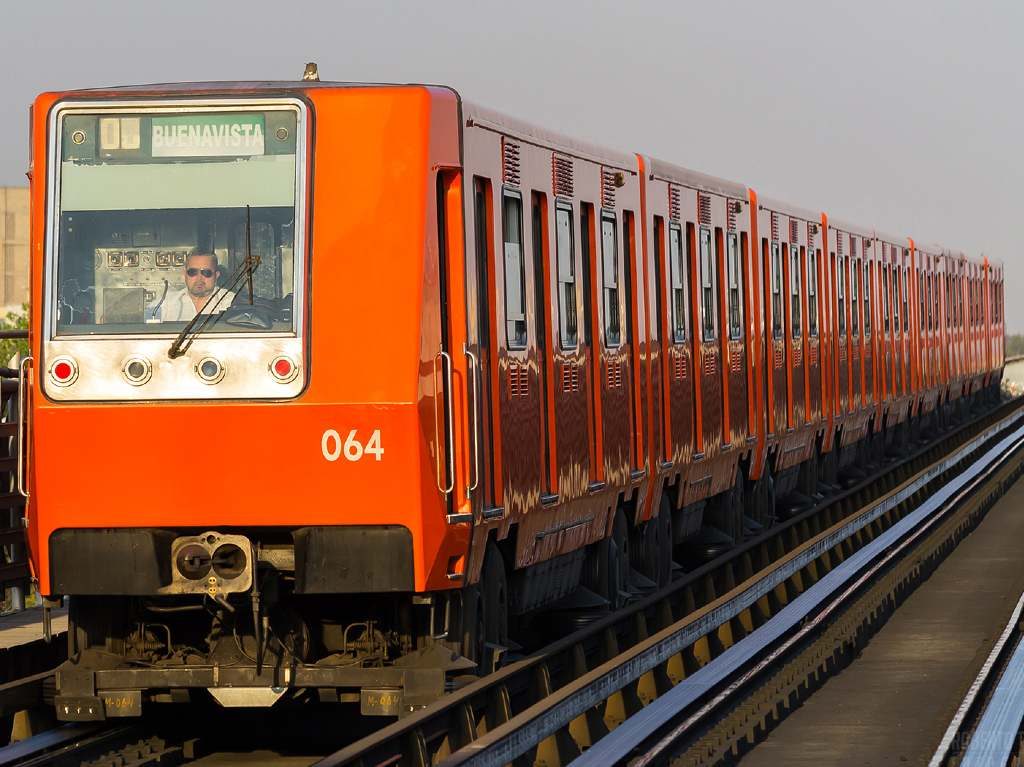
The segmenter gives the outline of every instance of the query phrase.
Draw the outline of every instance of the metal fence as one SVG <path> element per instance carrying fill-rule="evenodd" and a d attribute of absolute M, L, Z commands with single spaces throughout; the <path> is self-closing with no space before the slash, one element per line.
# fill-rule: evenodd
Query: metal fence
<path fill-rule="evenodd" d="M 27 555 L 24 520 L 25 498 L 18 492 L 16 475 L 18 430 L 20 421 L 18 410 L 18 368 L 0 367 L 0 586 L 2 590 L 0 613 L 16 612 L 25 608 L 27 599 L 32 599 L 32 588 Z M 2 330 L 0 340 L 27 340 L 27 330 Z"/>

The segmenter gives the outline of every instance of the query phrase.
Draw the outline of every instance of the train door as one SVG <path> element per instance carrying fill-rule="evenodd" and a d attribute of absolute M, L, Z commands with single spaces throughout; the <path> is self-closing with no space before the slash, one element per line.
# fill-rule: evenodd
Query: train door
<path fill-rule="evenodd" d="M 557 320 L 552 342 L 555 347 L 554 419 L 557 424 L 556 463 L 558 470 L 553 491 L 565 498 L 578 497 L 585 492 L 590 472 L 590 460 L 588 418 L 589 412 L 586 357 L 579 330 L 579 281 L 577 277 L 581 274 L 580 251 L 577 247 L 577 223 L 574 208 L 570 202 L 557 199 L 554 205 L 554 256 L 553 283 L 556 293 L 553 302 Z M 572 482 L 573 486 L 561 487 L 561 482 Z"/>
<path fill-rule="evenodd" d="M 821 276 L 820 272 L 821 250 L 816 247 L 816 227 L 812 224 L 808 224 L 808 240 L 806 264 L 806 318 L 806 372 L 808 421 L 824 417 L 823 399 L 823 375 L 822 371 L 826 355 L 821 354 L 819 335 L 820 292 Z"/>
<path fill-rule="evenodd" d="M 803 337 L 804 329 L 802 302 L 803 250 L 793 230 L 790 242 L 783 245 L 783 257 L 786 261 L 787 305 L 786 309 L 787 323 L 787 339 L 786 344 L 789 406 L 787 416 L 788 428 L 793 429 L 802 426 L 806 416 L 805 407 Z M 791 221 L 794 229 L 796 224 L 795 219 Z"/>
<path fill-rule="evenodd" d="M 603 325 L 603 363 L 602 378 L 599 384 L 602 399 L 600 425 L 604 450 L 605 473 L 609 481 L 619 484 L 627 481 L 632 458 L 632 404 L 629 347 L 630 340 L 627 322 L 626 291 L 628 287 L 624 258 L 620 248 L 619 219 L 613 210 L 603 210 L 600 217 L 601 291 L 601 313 Z"/>
<path fill-rule="evenodd" d="M 891 400 L 893 389 L 893 356 L 892 347 L 893 331 L 891 319 L 892 315 L 891 304 L 892 293 L 890 284 L 891 268 L 891 261 L 890 246 L 886 243 L 881 243 L 882 258 L 879 264 L 880 270 L 880 284 L 882 320 L 882 347 L 881 351 L 882 373 L 880 381 L 883 401 Z"/>
<path fill-rule="evenodd" d="M 722 336 L 728 352 L 727 371 L 729 402 L 729 432 L 725 436 L 726 442 L 742 442 L 748 434 L 748 387 L 743 305 L 743 295 L 748 276 L 746 272 L 748 241 L 747 232 L 736 232 L 735 221 L 735 211 L 740 205 L 730 200 L 726 202 L 732 210 L 729 216 L 729 228 L 725 235 L 724 293 L 725 297 L 725 331 Z"/>
<path fill-rule="evenodd" d="M 697 379 L 701 388 L 701 452 L 705 453 L 721 444 L 722 435 L 722 391 L 719 362 L 719 305 L 717 264 L 719 260 L 715 248 L 715 240 L 710 224 L 710 209 L 707 215 L 707 224 L 702 223 L 697 233 L 698 243 L 697 285 L 699 293 L 699 315 L 702 323 L 698 334 L 700 355 Z"/>
<path fill-rule="evenodd" d="M 864 290 L 862 260 L 860 255 L 858 238 L 844 234 L 843 237 L 848 243 L 849 256 L 844 259 L 844 269 L 847 274 L 849 289 L 850 313 L 848 324 L 850 355 L 850 411 L 857 410 L 864 406 L 863 371 L 863 302 Z"/>
<path fill-rule="evenodd" d="M 842 414 L 849 412 L 851 405 L 851 366 L 849 357 L 851 348 L 848 338 L 848 303 L 847 290 L 848 278 L 846 264 L 846 259 L 843 254 L 842 242 L 845 235 L 841 232 L 836 232 L 836 250 L 831 252 L 832 269 L 834 274 L 833 282 L 835 286 L 836 300 L 835 334 L 836 358 L 836 386 L 838 411 Z"/>
<path fill-rule="evenodd" d="M 875 306 L 877 297 L 875 265 L 873 259 L 873 245 L 867 237 L 862 239 L 863 252 L 862 269 L 863 273 L 862 292 L 863 311 L 862 324 L 862 340 L 861 349 L 862 357 L 861 382 L 862 404 L 866 407 L 876 403 L 876 383 L 875 362 L 877 357 L 874 345 L 876 332 Z"/>
<path fill-rule="evenodd" d="M 679 221 L 670 222 L 668 230 L 668 267 L 665 271 L 669 289 L 667 300 L 669 320 L 665 341 L 666 349 L 666 363 L 669 367 L 668 402 L 673 460 L 686 461 L 690 457 L 694 442 L 694 366 L 690 342 L 693 329 L 690 294 L 693 260 L 694 225 L 687 222 L 685 233 Z"/>
<path fill-rule="evenodd" d="M 772 221 L 773 239 L 770 244 L 770 254 L 768 267 L 765 271 L 765 295 L 770 296 L 770 333 L 768 342 L 770 351 L 767 368 L 771 377 L 773 400 L 769 405 L 772 409 L 776 434 L 783 430 L 783 425 L 788 425 L 788 396 L 786 358 L 783 255 L 782 244 L 774 236 L 777 230 L 777 221 L 776 214 L 772 213 Z"/>

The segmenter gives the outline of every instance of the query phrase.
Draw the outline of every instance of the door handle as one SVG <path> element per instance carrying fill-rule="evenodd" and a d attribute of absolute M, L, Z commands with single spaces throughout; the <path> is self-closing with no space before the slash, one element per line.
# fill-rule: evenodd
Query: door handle
<path fill-rule="evenodd" d="M 437 359 L 441 357 L 443 369 L 446 363 L 447 372 L 443 374 L 447 385 L 442 390 L 447 415 L 445 419 L 446 423 L 447 443 L 452 453 L 451 460 L 446 460 L 446 452 L 440 438 L 439 427 L 440 420 L 437 416 L 437 405 L 435 399 L 435 442 L 438 451 L 437 460 L 437 474 L 436 479 L 438 490 L 447 496 L 454 487 L 454 425 L 452 374 L 452 361 L 450 355 L 442 349 L 434 357 L 434 389 L 436 397 L 438 391 L 437 384 Z"/>
<path fill-rule="evenodd" d="M 481 383 L 481 370 L 478 357 L 464 345 L 464 351 L 470 362 L 469 369 L 472 374 L 471 388 L 472 396 L 472 405 L 471 410 L 473 422 L 473 471 L 471 484 L 467 488 L 467 496 L 479 487 L 480 461 L 480 418 L 479 411 L 481 406 L 478 395 Z"/>

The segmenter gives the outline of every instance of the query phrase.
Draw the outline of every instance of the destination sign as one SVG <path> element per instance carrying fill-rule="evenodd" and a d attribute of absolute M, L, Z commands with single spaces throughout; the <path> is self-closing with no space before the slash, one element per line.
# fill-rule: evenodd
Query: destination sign
<path fill-rule="evenodd" d="M 152 157 L 210 157 L 251 156 L 264 154 L 264 115 L 225 113 L 219 114 L 156 116 L 152 117 Z"/>

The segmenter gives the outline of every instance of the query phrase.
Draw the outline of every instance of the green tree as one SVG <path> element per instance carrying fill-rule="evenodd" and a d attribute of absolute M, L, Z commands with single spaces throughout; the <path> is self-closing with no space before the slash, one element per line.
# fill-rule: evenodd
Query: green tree
<path fill-rule="evenodd" d="M 0 339 L 0 366 L 6 366 L 15 354 L 28 355 L 28 341 L 21 339 Z M 29 318 L 28 304 L 23 304 L 20 311 L 9 311 L 4 318 L 0 318 L 0 330 L 27 329 Z"/>

